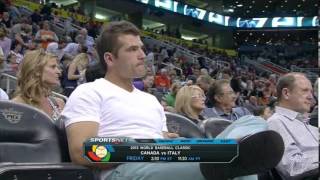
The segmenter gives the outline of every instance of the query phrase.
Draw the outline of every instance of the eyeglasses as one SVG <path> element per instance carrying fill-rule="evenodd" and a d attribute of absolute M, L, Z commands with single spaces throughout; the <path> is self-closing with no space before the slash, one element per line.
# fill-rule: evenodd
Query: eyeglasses
<path fill-rule="evenodd" d="M 207 96 L 198 94 L 196 95 L 191 96 L 192 98 L 199 99 L 206 99 L 206 97 Z"/>

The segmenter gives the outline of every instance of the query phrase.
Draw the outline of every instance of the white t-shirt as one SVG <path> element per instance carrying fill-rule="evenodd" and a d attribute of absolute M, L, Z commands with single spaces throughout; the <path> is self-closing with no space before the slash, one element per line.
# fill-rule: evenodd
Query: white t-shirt
<path fill-rule="evenodd" d="M 3 91 L 0 87 L 0 100 L 9 100 L 9 97 L 5 91 Z"/>
<path fill-rule="evenodd" d="M 63 53 L 74 57 L 78 54 L 80 53 L 79 50 L 79 44 L 75 43 L 68 43 L 64 49 L 63 48 Z"/>
<path fill-rule="evenodd" d="M 154 53 L 152 51 L 147 54 L 146 58 L 149 63 L 153 63 L 154 61 Z"/>
<path fill-rule="evenodd" d="M 94 81 L 94 82 L 82 84 L 72 93 L 67 102 L 62 113 L 65 120 L 65 125 L 66 127 L 74 123 L 84 121 L 91 121 L 98 122 L 99 124 L 98 136 L 105 137 L 120 137 L 143 138 L 163 138 L 162 131 L 167 131 L 166 120 L 163 108 L 154 96 L 141 91 L 135 88 L 131 93 L 125 90 L 105 79 L 101 78 Z"/>

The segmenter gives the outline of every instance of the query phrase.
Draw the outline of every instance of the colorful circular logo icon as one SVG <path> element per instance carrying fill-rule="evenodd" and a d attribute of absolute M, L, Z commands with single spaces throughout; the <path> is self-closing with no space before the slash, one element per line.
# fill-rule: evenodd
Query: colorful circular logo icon
<path fill-rule="evenodd" d="M 90 149 L 87 153 L 88 157 L 93 161 L 98 162 L 108 162 L 110 160 L 111 154 L 106 147 L 107 146 L 97 145 L 92 145 L 91 150 L 90 152 Z"/>

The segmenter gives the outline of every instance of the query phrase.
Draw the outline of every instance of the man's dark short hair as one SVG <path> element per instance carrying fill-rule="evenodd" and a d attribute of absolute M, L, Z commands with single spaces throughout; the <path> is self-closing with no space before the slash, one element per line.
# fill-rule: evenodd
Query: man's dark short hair
<path fill-rule="evenodd" d="M 106 26 L 103 29 L 100 35 L 97 40 L 97 49 L 99 57 L 99 59 L 103 69 L 107 70 L 106 64 L 104 60 L 104 56 L 105 52 L 109 52 L 113 54 L 116 58 L 118 54 L 118 50 L 120 49 L 121 45 L 118 40 L 118 37 L 122 35 L 130 35 L 139 36 L 140 32 L 138 28 L 133 24 L 127 21 L 118 21 L 116 22 L 111 22 Z"/>

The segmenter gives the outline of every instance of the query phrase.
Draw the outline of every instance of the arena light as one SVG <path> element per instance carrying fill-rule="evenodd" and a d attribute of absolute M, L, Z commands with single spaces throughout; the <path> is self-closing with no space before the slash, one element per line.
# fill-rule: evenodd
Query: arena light
<path fill-rule="evenodd" d="M 232 13 L 234 12 L 234 9 L 233 9 L 229 8 L 231 9 L 227 9 L 224 11 Z"/>
<path fill-rule="evenodd" d="M 181 38 L 187 40 L 191 41 L 197 38 L 195 37 L 182 35 Z"/>
<path fill-rule="evenodd" d="M 135 0 L 138 2 L 149 5 L 155 7 L 163 9 L 176 13 L 191 17 L 197 19 L 224 26 L 234 27 L 241 28 L 248 28 L 252 29 L 257 28 L 268 28 L 289 27 L 298 28 L 305 27 L 315 27 L 319 26 L 319 20 L 318 16 L 308 17 L 274 17 L 254 18 L 250 18 L 232 17 L 226 16 L 213 12 L 203 9 L 192 6 L 184 3 L 172 0 Z M 231 14 L 233 8 L 227 8 L 223 11 L 228 11 L 228 9 Z M 238 4 L 235 6 L 240 7 L 245 6 L 242 4 Z M 269 5 L 265 5 L 266 9 L 270 7 Z M 265 10 L 262 10 L 262 14 L 266 12 Z M 254 6 L 249 6 L 251 10 Z M 250 10 L 245 11 L 249 14 Z"/>
<path fill-rule="evenodd" d="M 106 20 L 107 17 L 101 14 L 96 13 L 95 16 L 96 19 L 105 20 Z"/>

